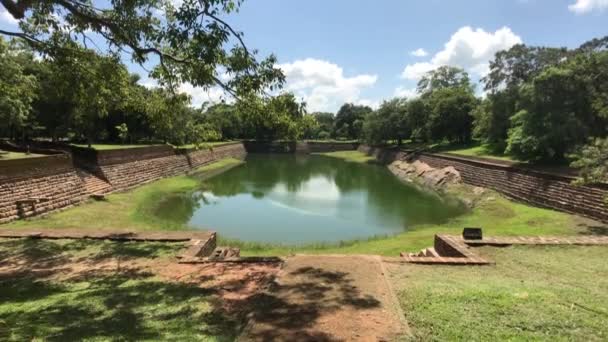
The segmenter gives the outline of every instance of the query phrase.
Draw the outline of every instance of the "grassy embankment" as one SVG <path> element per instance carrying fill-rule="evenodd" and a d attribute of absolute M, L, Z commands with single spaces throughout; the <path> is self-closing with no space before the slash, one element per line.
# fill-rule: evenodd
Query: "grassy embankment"
<path fill-rule="evenodd" d="M 154 204 L 167 194 L 188 191 L 197 185 L 197 180 L 185 175 L 167 178 L 137 188 L 127 192 L 108 195 L 105 201 L 91 201 L 85 204 L 43 217 L 29 220 L 21 220 L 0 227 L 7 227 L 16 228 L 20 227 L 81 228 L 95 229 L 100 228 L 124 228 L 144 230 L 177 230 L 187 228 L 182 226 L 178 226 L 171 222 L 161 220 L 149 211 L 154 208 Z M 195 172 L 210 172 L 240 164 L 240 160 L 228 158 L 199 168 Z"/>
<path fill-rule="evenodd" d="M 4 160 L 19 159 L 27 158 L 42 157 L 46 155 L 30 153 L 29 154 L 20 152 L 12 152 L 0 150 L 0 160 Z"/>
<path fill-rule="evenodd" d="M 429 341 L 512 341 L 605 341 L 608 336 L 608 277 L 602 276 L 608 273 L 608 247 L 534 247 L 482 248 L 480 252 L 498 263 L 494 266 L 478 267 L 424 266 L 420 265 L 396 266 L 391 275 L 405 315 L 414 335 L 414 340 Z"/>
<path fill-rule="evenodd" d="M 210 289 L 159 276 L 147 268 L 138 265 L 138 261 L 150 263 L 170 263 L 176 252 L 183 248 L 182 244 L 142 242 L 123 243 L 83 240 L 37 240 L 33 239 L 7 240 L 0 239 L 0 258 L 3 262 L 0 280 L 0 341 L 82 341 L 135 340 L 222 341 L 233 340 L 239 332 L 242 323 L 239 317 L 228 316 L 218 307 L 219 303 Z"/>
<path fill-rule="evenodd" d="M 127 149 L 144 147 L 153 146 L 158 146 L 163 144 L 92 144 L 91 147 L 96 150 L 106 150 Z M 227 144 L 231 142 L 223 141 L 221 142 L 207 142 L 200 145 L 202 149 L 207 146 L 210 147 Z M 193 144 L 188 145 L 176 146 L 172 147 L 179 148 L 183 148 L 187 149 L 197 147 Z M 89 146 L 86 144 L 71 144 L 74 146 L 87 148 Z"/>
<path fill-rule="evenodd" d="M 402 251 L 414 251 L 432 245 L 433 237 L 437 232 L 459 234 L 464 226 L 484 227 L 484 233 L 488 235 L 572 235 L 586 232 L 587 220 L 571 215 L 550 210 L 537 208 L 511 201 L 489 190 L 471 212 L 439 225 L 426 225 L 413 227 L 409 231 L 390 237 L 378 237 L 329 245 L 323 244 L 299 246 L 285 246 L 273 244 L 264 244 L 225 240 L 220 243 L 241 246 L 243 255 L 285 255 L 295 252 L 318 253 L 356 253 L 395 256 Z M 13 228 L 23 227 L 28 228 L 44 227 L 53 228 L 124 228 L 156 230 L 163 229 L 169 230 L 188 229 L 188 227 L 160 219 L 151 212 L 159 199 L 170 193 L 190 191 L 198 182 L 187 176 L 178 176 L 151 183 L 128 192 L 109 195 L 106 201 L 89 203 L 41 218 L 17 221 L 3 226 Z M 327 155 L 353 162 L 371 162 L 372 158 L 355 151 L 327 153 Z M 209 172 L 241 162 L 232 158 L 202 167 L 200 172 Z"/>

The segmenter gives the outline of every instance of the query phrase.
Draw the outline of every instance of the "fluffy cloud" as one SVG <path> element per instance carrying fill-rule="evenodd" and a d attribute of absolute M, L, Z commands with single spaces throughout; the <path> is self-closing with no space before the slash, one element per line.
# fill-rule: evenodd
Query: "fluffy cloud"
<path fill-rule="evenodd" d="M 474 29 L 468 26 L 465 26 L 456 31 L 444 46 L 443 50 L 434 55 L 430 61 L 411 64 L 406 66 L 402 73 L 402 77 L 406 79 L 417 80 L 421 78 L 425 73 L 440 66 L 447 65 L 457 66 L 463 68 L 473 75 L 482 76 L 486 74 L 488 70 L 488 64 L 496 52 L 509 48 L 516 44 L 522 43 L 522 39 L 517 35 L 512 32 L 510 28 L 504 27 L 494 32 L 487 32 L 480 28 Z"/>
<path fill-rule="evenodd" d="M 394 96 L 399 97 L 404 97 L 410 99 L 418 97 L 419 95 L 417 92 L 416 88 L 409 88 L 403 87 L 399 86 L 401 87 L 396 88 L 394 92 Z"/>
<path fill-rule="evenodd" d="M 229 103 L 233 101 L 233 98 L 224 92 L 220 87 L 216 86 L 206 89 L 199 87 L 195 87 L 189 83 L 182 83 L 177 91 L 190 95 L 192 100 L 191 103 L 193 107 L 198 108 L 205 102 L 218 103 L 224 101 Z M 138 83 L 148 88 L 153 88 L 158 87 L 158 82 L 155 80 L 147 77 L 141 79 Z"/>
<path fill-rule="evenodd" d="M 179 87 L 179 91 L 187 94 L 191 96 L 192 100 L 192 106 L 196 107 L 196 108 L 200 107 L 203 103 L 208 102 L 213 104 L 215 103 L 219 103 L 223 101 L 229 102 L 232 101 L 232 97 L 227 95 L 220 87 L 212 87 L 208 89 L 204 89 L 199 87 L 195 87 L 189 83 L 184 83 Z"/>
<path fill-rule="evenodd" d="M 572 12 L 579 14 L 583 14 L 588 13 L 594 11 L 603 11 L 608 9 L 608 0 L 576 0 L 575 3 L 568 6 L 568 9 Z"/>
<path fill-rule="evenodd" d="M 309 58 L 302 60 L 297 60 L 291 63 L 286 63 L 278 65 L 286 75 L 286 84 L 285 89 L 293 92 L 298 97 L 302 97 L 307 104 L 308 111 L 336 111 L 344 102 L 351 102 L 369 105 L 376 105 L 373 101 L 360 98 L 361 91 L 365 88 L 374 85 L 377 80 L 377 75 L 361 74 L 350 77 L 346 77 L 342 68 L 335 64 L 322 60 Z"/>
<path fill-rule="evenodd" d="M 417 57 L 424 57 L 428 55 L 428 52 L 426 51 L 422 48 L 419 48 L 409 53 L 412 54 L 410 55 Z"/>
<path fill-rule="evenodd" d="M 0 22 L 9 24 L 14 25 L 18 23 L 18 20 L 14 19 L 12 15 L 5 9 L 4 8 L 0 8 Z"/>

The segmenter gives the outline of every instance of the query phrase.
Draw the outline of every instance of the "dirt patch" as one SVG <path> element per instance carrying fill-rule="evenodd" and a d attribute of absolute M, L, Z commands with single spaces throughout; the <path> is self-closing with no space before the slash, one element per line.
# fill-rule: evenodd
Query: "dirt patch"
<path fill-rule="evenodd" d="M 380 258 L 371 256 L 306 256 L 302 255 L 287 259 L 274 284 L 271 288 L 255 297 L 250 323 L 241 339 L 245 341 L 341 341 L 345 340 L 372 341 L 392 340 L 408 330 L 399 313 L 398 304 L 384 275 L 384 271 Z"/>
<path fill-rule="evenodd" d="M 280 269 L 282 262 L 215 263 L 203 264 L 178 264 L 176 258 L 172 255 L 159 256 L 141 253 L 144 249 L 141 243 L 104 243 L 103 248 L 112 247 L 107 250 L 96 250 L 92 253 L 85 253 L 90 248 L 90 243 L 82 239 L 82 246 L 74 246 L 81 243 L 70 241 L 62 251 L 57 242 L 42 239 L 27 239 L 21 240 L 3 241 L 19 247 L 14 249 L 14 253 L 0 253 L 0 279 L 34 278 L 38 280 L 61 282 L 66 281 L 76 282 L 116 275 L 127 276 L 134 279 L 153 278 L 166 282 L 185 284 L 207 290 L 206 293 L 217 296 L 218 308 L 233 316 L 240 317 L 250 310 L 251 297 L 266 289 Z M 156 243 L 154 249 L 162 248 L 165 243 Z M 172 250 L 178 251 L 182 248 L 173 244 Z M 133 246 L 133 251 L 128 250 L 129 246 Z M 131 252 L 126 255 L 125 250 Z M 133 253 L 135 249 L 139 254 Z"/>

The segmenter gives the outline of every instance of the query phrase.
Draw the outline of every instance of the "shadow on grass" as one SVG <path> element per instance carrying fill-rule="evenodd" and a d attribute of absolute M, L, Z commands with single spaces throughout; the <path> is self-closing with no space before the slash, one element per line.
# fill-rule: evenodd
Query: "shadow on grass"
<path fill-rule="evenodd" d="M 0 280 L 0 286 L 3 290 L 0 296 L 3 308 L 0 312 L 0 320 L 8 329 L 3 332 L 0 324 L 0 339 L 25 341 L 40 338 L 50 341 L 83 340 L 89 339 L 118 340 L 138 340 L 175 339 L 179 340 L 198 339 L 204 336 L 215 336 L 227 339 L 235 337 L 237 323 L 217 312 L 210 306 L 208 310 L 201 310 L 200 306 L 207 306 L 208 290 L 183 284 L 155 281 L 146 277 L 137 279 L 129 273 L 123 274 L 97 276 L 94 280 L 87 282 L 71 282 L 59 284 L 29 278 Z"/>
<path fill-rule="evenodd" d="M 127 268 L 112 270 L 95 268 L 96 263 L 107 258 L 146 258 L 169 252 L 172 247 L 164 247 L 160 244 L 146 244 L 108 243 L 77 240 L 66 242 L 43 240 L 24 239 L 18 240 L 0 241 L 0 255 L 3 259 L 0 269 L 0 339 L 20 341 L 39 339 L 55 341 L 98 339 L 103 340 L 200 340 L 212 336 L 222 340 L 233 340 L 239 331 L 240 321 L 225 314 L 212 297 L 217 291 L 213 288 L 205 288 L 191 284 L 161 280 L 148 270 L 131 265 Z M 89 266 L 74 270 L 71 261 L 80 258 L 86 258 L 86 250 L 93 258 Z M 75 259 L 70 253 L 79 253 Z"/>
<path fill-rule="evenodd" d="M 585 231 L 581 233 L 582 235 L 601 236 L 608 236 L 608 226 L 603 225 L 605 226 L 597 225 L 599 226 L 587 226 Z"/>
<path fill-rule="evenodd" d="M 330 314 L 346 307 L 361 310 L 378 307 L 382 304 L 374 297 L 367 295 L 362 295 L 349 277 L 347 273 L 328 271 L 320 268 L 308 267 L 302 267 L 290 273 L 297 281 L 286 284 L 274 283 L 270 290 L 253 296 L 250 300 L 251 313 L 254 323 L 246 333 L 253 340 L 269 341 L 276 340 L 309 341 L 335 341 L 332 336 L 322 331 L 311 330 L 319 318 L 324 315 Z"/>

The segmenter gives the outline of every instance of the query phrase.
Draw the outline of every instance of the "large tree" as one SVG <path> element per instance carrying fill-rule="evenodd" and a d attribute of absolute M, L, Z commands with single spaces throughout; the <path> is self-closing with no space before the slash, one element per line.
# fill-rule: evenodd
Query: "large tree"
<path fill-rule="evenodd" d="M 336 115 L 334 122 L 334 131 L 336 137 L 351 139 L 356 139 L 360 138 L 363 126 L 363 123 L 366 115 L 372 112 L 371 108 L 367 106 L 362 106 L 349 103 L 345 103 L 339 110 Z"/>
<path fill-rule="evenodd" d="M 186 0 L 179 3 L 165 0 L 130 1 L 126 0 L 116 0 L 108 2 L 85 0 L 0 0 L 0 2 L 13 17 L 18 20 L 20 29 L 15 31 L 0 30 L 0 34 L 23 39 L 41 52 L 52 55 L 65 48 L 65 44 L 59 44 L 55 37 L 59 35 L 86 46 L 95 45 L 95 40 L 104 40 L 108 51 L 117 55 L 126 52 L 130 54 L 133 61 L 143 65 L 149 62 L 157 64 L 151 74 L 163 84 L 175 88 L 184 81 L 200 87 L 220 86 L 229 93 L 238 96 L 252 92 L 260 92 L 280 86 L 284 79 L 282 72 L 274 66 L 276 58 L 272 55 L 260 61 L 256 60 L 256 50 L 249 49 L 243 39 L 243 33 L 238 31 L 228 23 L 226 17 L 239 9 L 242 0 Z"/>
<path fill-rule="evenodd" d="M 22 53 L 27 54 L 13 46 L 12 47 L 0 37 L 0 123 L 0 128 L 4 127 L 9 135 L 13 135 L 16 132 L 23 132 L 25 126 L 32 123 L 32 104 L 36 96 L 37 81 L 35 77 L 27 74 L 24 70 L 24 66 L 19 59 L 24 59 L 29 57 L 18 56 Z"/>

